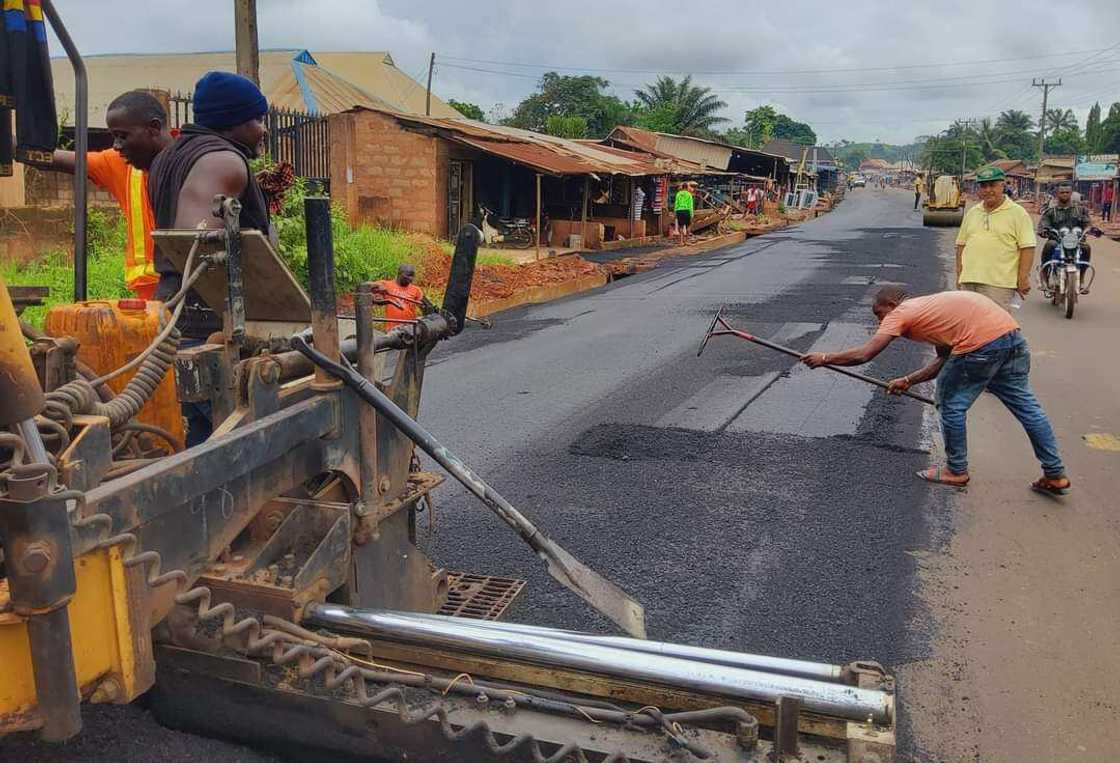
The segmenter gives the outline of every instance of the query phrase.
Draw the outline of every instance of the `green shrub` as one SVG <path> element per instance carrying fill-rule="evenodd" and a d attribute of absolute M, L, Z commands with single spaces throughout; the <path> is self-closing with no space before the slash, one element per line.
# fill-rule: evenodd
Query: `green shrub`
<path fill-rule="evenodd" d="M 87 291 L 89 299 L 117 299 L 132 296 L 124 281 L 124 255 L 126 228 L 123 218 L 95 209 L 89 212 L 87 227 L 88 258 L 87 263 Z M 23 263 L 0 261 L 0 274 L 9 285 L 48 286 L 50 293 L 43 307 L 27 308 L 20 317 L 41 329 L 50 305 L 73 302 L 74 276 L 73 261 L 70 252 L 56 247 L 34 261 Z"/>

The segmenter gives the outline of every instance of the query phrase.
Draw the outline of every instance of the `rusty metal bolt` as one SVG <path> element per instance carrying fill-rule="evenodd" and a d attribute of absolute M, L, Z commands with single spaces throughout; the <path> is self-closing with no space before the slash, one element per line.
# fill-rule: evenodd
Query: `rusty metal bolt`
<path fill-rule="evenodd" d="M 379 482 L 377 487 L 378 493 L 383 495 L 389 491 L 391 487 L 391 479 L 387 476 L 382 476 Z"/>
<path fill-rule="evenodd" d="M 22 568 L 25 573 L 35 575 L 41 573 L 49 566 L 53 559 L 53 556 L 49 545 L 40 541 L 36 541 L 27 545 L 20 559 L 20 563 Z"/>
<path fill-rule="evenodd" d="M 753 750 L 757 745 L 759 737 L 759 725 L 757 719 L 753 717 L 748 721 L 739 721 L 736 725 L 736 739 L 741 748 L 745 750 Z"/>
<path fill-rule="evenodd" d="M 517 708 L 517 704 L 515 700 L 511 697 L 507 697 L 503 703 L 503 709 L 510 713 L 514 712 Z"/>
<path fill-rule="evenodd" d="M 107 678 L 100 683 L 90 697 L 90 702 L 95 704 L 102 703 L 116 703 L 120 701 L 123 695 L 123 689 L 117 680 L 113 678 Z"/>
<path fill-rule="evenodd" d="M 283 521 L 285 516 L 284 513 L 278 510 L 275 510 L 268 513 L 264 519 L 264 525 L 267 532 L 274 533 Z"/>
<path fill-rule="evenodd" d="M 262 363 L 260 369 L 260 379 L 267 384 L 274 384 L 279 381 L 281 372 L 279 364 L 275 361 L 271 361 L 266 363 Z"/>
<path fill-rule="evenodd" d="M 485 693 L 481 693 L 476 696 L 476 703 L 480 706 L 484 706 L 488 705 L 489 701 L 489 697 Z"/>

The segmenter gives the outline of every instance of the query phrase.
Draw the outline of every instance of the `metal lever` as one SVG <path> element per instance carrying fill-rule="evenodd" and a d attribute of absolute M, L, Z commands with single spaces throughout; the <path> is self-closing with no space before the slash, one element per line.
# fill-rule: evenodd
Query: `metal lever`
<path fill-rule="evenodd" d="M 225 230 L 226 259 L 230 340 L 236 344 L 241 344 L 245 337 L 245 311 L 240 223 L 240 214 L 242 206 L 238 199 L 217 194 L 213 201 L 212 215 L 222 219 Z"/>

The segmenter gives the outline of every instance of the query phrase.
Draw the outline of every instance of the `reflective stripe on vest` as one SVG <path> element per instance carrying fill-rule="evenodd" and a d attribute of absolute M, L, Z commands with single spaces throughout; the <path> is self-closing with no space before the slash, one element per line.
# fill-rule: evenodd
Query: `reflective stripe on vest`
<path fill-rule="evenodd" d="M 125 282 L 131 287 L 139 283 L 152 282 L 159 279 L 153 263 L 148 260 L 146 253 L 146 241 L 144 225 L 144 207 L 146 190 L 144 185 L 143 172 L 135 167 L 129 167 L 128 188 L 128 233 L 125 254 Z"/>

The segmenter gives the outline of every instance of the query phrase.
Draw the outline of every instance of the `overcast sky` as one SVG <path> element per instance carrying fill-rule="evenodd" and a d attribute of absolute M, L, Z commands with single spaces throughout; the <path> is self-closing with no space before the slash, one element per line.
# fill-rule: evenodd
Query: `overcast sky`
<path fill-rule="evenodd" d="M 1116 0 L 924 1 L 905 3 L 864 0 L 755 3 L 742 0 L 567 2 L 513 0 L 257 0 L 261 48 L 297 47 L 312 50 L 388 50 L 400 68 L 422 81 L 430 52 L 436 52 L 435 94 L 508 111 L 534 89 L 536 79 L 551 67 L 563 73 L 592 73 L 609 80 L 616 95 L 632 100 L 634 89 L 662 74 L 691 74 L 727 102 L 728 126 L 742 124 L 744 111 L 766 102 L 815 128 L 821 140 L 881 140 L 898 144 L 943 128 L 956 117 L 981 117 L 1012 107 L 1038 115 L 1042 92 L 1030 86 L 1032 77 L 1062 77 L 1063 86 L 1051 91 L 1051 106 L 1074 109 L 1082 123 L 1092 101 L 1120 102 L 1120 3 Z M 54 0 L 78 45 L 84 53 L 179 52 L 233 49 L 233 0 Z M 52 55 L 62 51 L 52 37 Z"/>

